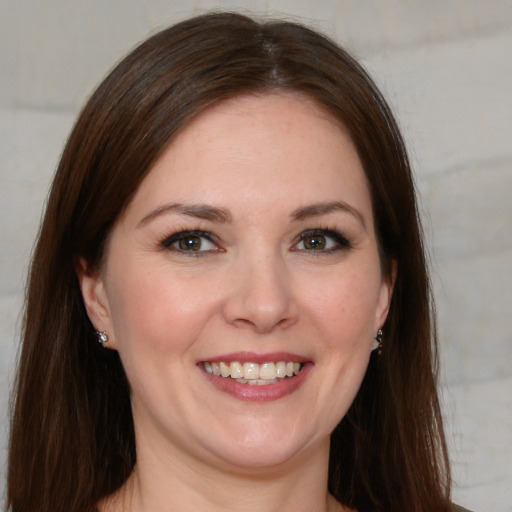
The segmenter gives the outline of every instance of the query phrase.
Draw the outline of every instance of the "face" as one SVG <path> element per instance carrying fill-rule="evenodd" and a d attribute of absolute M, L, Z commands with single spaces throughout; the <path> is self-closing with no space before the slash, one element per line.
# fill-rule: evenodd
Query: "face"
<path fill-rule="evenodd" d="M 210 108 L 189 124 L 171 144 L 146 177 L 109 237 L 104 266 L 98 274 L 81 273 L 82 292 L 94 326 L 109 333 L 108 347 L 119 351 L 130 385 L 138 452 L 148 449 L 204 463 L 251 469 L 295 462 L 306 454 L 327 453 L 330 433 L 352 404 L 367 367 L 375 334 L 385 321 L 392 287 L 381 271 L 369 192 L 362 166 L 351 140 L 340 125 L 305 98 L 290 94 L 234 98 Z"/>

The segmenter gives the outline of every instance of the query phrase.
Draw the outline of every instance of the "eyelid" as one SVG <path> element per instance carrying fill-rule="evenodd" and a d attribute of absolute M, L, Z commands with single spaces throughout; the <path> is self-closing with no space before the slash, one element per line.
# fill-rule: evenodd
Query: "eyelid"
<path fill-rule="evenodd" d="M 176 253 L 183 254 L 190 256 L 202 256 L 206 253 L 217 252 L 223 250 L 219 246 L 219 239 L 213 233 L 198 229 L 184 229 L 175 231 L 170 235 L 166 236 L 159 244 L 162 248 L 175 251 Z M 172 247 L 173 244 L 187 237 L 195 237 L 204 238 L 216 246 L 216 249 L 211 249 L 195 251 L 188 251 Z"/>
<path fill-rule="evenodd" d="M 165 237 L 159 242 L 159 246 L 167 250 L 171 250 L 176 253 L 188 256 L 197 257 L 203 256 L 215 252 L 224 252 L 224 250 L 220 245 L 220 239 L 210 231 L 205 231 L 201 229 L 177 229 L 172 234 Z M 298 251 L 311 253 L 315 253 L 316 255 L 327 254 L 352 248 L 352 244 L 349 238 L 338 231 L 333 229 L 323 228 L 313 228 L 302 231 L 298 236 L 290 251 Z M 186 250 L 176 247 L 172 247 L 175 243 L 188 237 L 196 237 L 203 238 L 215 246 L 215 249 L 196 250 Z M 310 236 L 320 236 L 329 238 L 334 242 L 335 246 L 329 248 L 317 250 L 298 248 L 297 245 Z"/>
<path fill-rule="evenodd" d="M 324 254 L 352 248 L 352 244 L 349 238 L 345 236 L 336 230 L 321 228 L 315 228 L 311 229 L 308 229 L 300 233 L 298 237 L 298 241 L 292 246 L 292 251 L 301 251 L 319 254 Z M 305 249 L 297 249 L 297 245 L 308 237 L 317 235 L 315 236 L 321 236 L 333 239 L 337 243 L 336 247 L 317 251 Z"/>

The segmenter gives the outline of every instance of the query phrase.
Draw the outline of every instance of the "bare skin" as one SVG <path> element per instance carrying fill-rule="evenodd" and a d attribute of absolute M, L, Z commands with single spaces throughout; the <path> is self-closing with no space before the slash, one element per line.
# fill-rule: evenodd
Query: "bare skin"
<path fill-rule="evenodd" d="M 260 512 L 264 510 L 270 512 L 312 512 L 356 512 L 341 505 L 330 495 L 322 491 L 324 483 L 323 471 L 317 472 L 321 477 L 314 481 L 310 480 L 311 474 L 310 469 L 294 475 L 293 479 L 289 479 L 290 475 L 268 474 L 264 476 L 227 474 L 223 475 L 216 472 L 213 480 L 205 475 L 178 475 L 174 472 L 168 473 L 162 478 L 157 475 L 157 471 L 151 472 L 151 478 L 156 478 L 151 483 L 151 494 L 144 491 L 146 483 L 136 469 L 126 484 L 120 491 L 101 502 L 98 508 L 100 512 L 142 512 L 146 511 L 215 512 Z"/>
<path fill-rule="evenodd" d="M 327 491 L 330 434 L 353 402 L 367 368 L 375 335 L 387 316 L 392 289 L 390 279 L 382 274 L 367 181 L 355 148 L 346 132 L 311 101 L 290 93 L 236 98 L 208 109 L 185 128 L 157 162 L 114 227 L 108 241 L 105 262 L 99 273 L 89 272 L 84 261 L 79 276 L 86 309 L 96 330 L 108 332 L 107 347 L 118 351 L 130 383 L 137 452 L 136 469 L 122 488 L 99 504 L 100 512 L 262 512 L 347 512 Z M 210 362 L 239 362 L 264 366 L 269 362 L 299 361 L 297 374 L 273 379 L 268 383 L 209 373 Z"/>

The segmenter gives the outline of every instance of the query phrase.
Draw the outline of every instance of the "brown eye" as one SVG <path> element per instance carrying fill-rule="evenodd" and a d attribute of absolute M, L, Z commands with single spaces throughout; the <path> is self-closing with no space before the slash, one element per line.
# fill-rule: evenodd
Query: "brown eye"
<path fill-rule="evenodd" d="M 313 229 L 301 233 L 299 237 L 299 242 L 291 248 L 294 251 L 302 251 L 326 254 L 342 250 L 351 248 L 351 244 L 347 238 L 337 231 L 320 229 Z"/>
<path fill-rule="evenodd" d="M 180 250 L 187 251 L 200 251 L 202 243 L 201 237 L 197 236 L 187 236 L 178 240 L 178 246 Z"/>
<path fill-rule="evenodd" d="M 193 230 L 189 231 L 181 231 L 173 234 L 161 242 L 161 245 L 165 248 L 184 254 L 188 253 L 190 255 L 202 255 L 205 253 L 218 252 L 220 249 L 218 245 L 213 241 L 213 235 L 210 233 L 197 230 Z"/>
<path fill-rule="evenodd" d="M 326 240 L 325 236 L 321 235 L 309 235 L 303 238 L 304 248 L 308 250 L 324 250 L 326 246 Z"/>

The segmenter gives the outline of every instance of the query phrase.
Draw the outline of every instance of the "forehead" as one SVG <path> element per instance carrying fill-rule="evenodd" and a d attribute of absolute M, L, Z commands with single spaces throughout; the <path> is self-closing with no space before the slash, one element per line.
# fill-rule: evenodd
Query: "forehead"
<path fill-rule="evenodd" d="M 339 194 L 357 196 L 358 201 L 369 203 L 368 193 L 366 179 L 356 150 L 345 128 L 314 101 L 307 97 L 293 93 L 242 96 L 223 101 L 209 108 L 194 118 L 176 137 L 149 172 L 134 197 L 133 206 L 147 202 L 187 201 L 237 204 L 257 200 L 258 205 L 268 207 L 285 202 L 310 202 L 340 199 Z"/>

